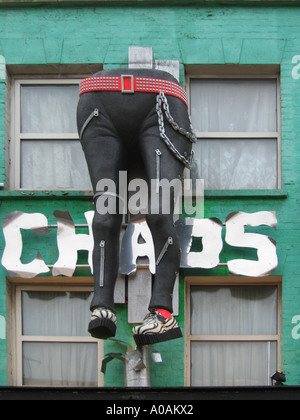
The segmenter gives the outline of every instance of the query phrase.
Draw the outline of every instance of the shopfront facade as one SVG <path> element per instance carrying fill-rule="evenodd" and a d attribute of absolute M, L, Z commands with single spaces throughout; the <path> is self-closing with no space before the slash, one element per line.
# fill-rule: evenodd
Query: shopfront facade
<path fill-rule="evenodd" d="M 143 65 L 166 69 L 173 72 L 187 92 L 192 123 L 197 137 L 191 179 L 203 179 L 204 191 L 183 206 L 177 225 L 182 244 L 182 261 L 174 293 L 174 313 L 183 332 L 184 338 L 154 345 L 146 351 L 148 380 L 151 387 L 272 386 L 271 376 L 277 371 L 284 371 L 287 385 L 300 386 L 300 315 L 299 256 L 300 252 L 299 207 L 300 104 L 300 10 L 298 1 L 282 2 L 277 1 L 177 2 L 167 1 L 107 2 L 101 0 L 88 2 L 73 1 L 7 2 L 0 5 L 0 185 L 1 251 L 0 280 L 0 386 L 125 387 L 125 355 L 135 349 L 131 328 L 142 322 L 147 310 L 153 276 L 151 269 L 151 250 L 144 257 L 142 246 L 149 240 L 144 222 L 136 223 L 134 233 L 129 228 L 134 222 L 126 218 L 122 233 L 123 247 L 137 248 L 134 273 L 120 273 L 115 293 L 118 323 L 115 340 L 97 340 L 89 336 L 87 329 L 90 315 L 89 304 L 92 297 L 93 279 L 90 267 L 91 247 L 91 222 L 94 210 L 90 181 L 76 129 L 76 109 L 80 79 L 102 69 Z"/>

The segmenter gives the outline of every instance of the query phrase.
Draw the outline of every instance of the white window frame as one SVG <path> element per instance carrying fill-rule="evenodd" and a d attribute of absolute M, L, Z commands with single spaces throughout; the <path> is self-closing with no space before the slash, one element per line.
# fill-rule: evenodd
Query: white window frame
<path fill-rule="evenodd" d="M 204 66 L 202 71 L 199 70 L 201 66 L 187 66 L 186 87 L 189 107 L 191 110 L 191 96 L 190 92 L 192 79 L 275 79 L 277 86 L 277 101 L 276 105 L 277 113 L 277 132 L 204 132 L 196 131 L 195 133 L 198 139 L 217 139 L 221 140 L 232 139 L 245 139 L 249 140 L 262 139 L 276 139 L 277 143 L 277 186 L 276 190 L 280 190 L 282 187 L 282 170 L 281 147 L 281 105 L 280 82 L 280 76 L 279 71 L 272 66 L 262 66 L 258 65 L 248 66 L 232 66 L 226 67 L 221 65 L 219 66 Z M 232 71 L 233 67 L 236 70 Z"/>
<path fill-rule="evenodd" d="M 74 284 L 80 284 L 75 286 L 66 281 L 58 282 L 57 279 L 51 277 L 47 278 L 42 278 L 36 277 L 31 285 L 23 279 L 14 278 L 9 280 L 8 289 L 9 296 L 8 301 L 8 355 L 9 375 L 8 380 L 11 385 L 18 386 L 23 386 L 23 373 L 22 350 L 22 345 L 27 342 L 48 343 L 95 343 L 97 346 L 97 366 L 95 366 L 97 373 L 97 387 L 104 387 L 104 376 L 101 372 L 101 367 L 104 354 L 104 341 L 96 339 L 88 335 L 86 336 L 39 336 L 23 335 L 22 330 L 22 291 L 29 291 L 56 292 L 93 292 L 92 280 L 88 278 L 72 278 Z M 41 385 L 41 387 L 49 387 L 49 385 Z"/>
<path fill-rule="evenodd" d="M 81 77 L 77 78 L 54 78 L 53 75 L 50 77 L 37 78 L 25 77 L 13 77 L 11 84 L 12 101 L 11 102 L 11 113 L 12 117 L 11 122 L 11 134 L 10 157 L 11 155 L 10 163 L 10 182 L 12 190 L 21 190 L 20 184 L 21 178 L 21 141 L 26 139 L 35 140 L 75 140 L 73 141 L 79 140 L 78 132 L 70 133 L 21 133 L 21 128 L 20 124 L 21 118 L 21 85 L 70 85 L 79 84 L 82 79 Z M 26 190 L 24 187 L 22 190 Z M 70 192 L 72 189 L 68 189 Z"/>
<path fill-rule="evenodd" d="M 245 277 L 242 281 L 240 276 L 216 277 L 186 277 L 185 280 L 185 386 L 191 386 L 191 343 L 194 342 L 265 342 L 277 342 L 277 370 L 281 371 L 282 358 L 281 354 L 282 336 L 282 280 L 280 276 L 274 276 L 257 278 Z M 219 286 L 221 287 L 238 286 L 242 287 L 247 286 L 273 286 L 277 287 L 277 334 L 263 335 L 232 335 L 228 334 L 224 335 L 195 335 L 191 334 L 191 286 Z M 271 375 L 276 372 L 270 372 Z"/>

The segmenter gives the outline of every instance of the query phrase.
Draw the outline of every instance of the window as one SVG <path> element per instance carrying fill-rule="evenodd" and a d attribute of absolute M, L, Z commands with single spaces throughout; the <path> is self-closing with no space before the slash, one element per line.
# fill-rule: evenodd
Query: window
<path fill-rule="evenodd" d="M 92 338 L 87 331 L 90 315 L 89 305 L 92 298 L 92 287 L 59 286 L 17 285 L 14 290 L 14 314 L 11 331 L 15 333 L 15 338 L 10 340 L 14 343 L 11 347 L 13 356 L 12 363 L 13 378 L 11 380 L 15 386 L 51 386 L 78 387 L 99 386 L 103 385 L 103 376 L 100 371 L 103 357 L 103 341 Z"/>
<path fill-rule="evenodd" d="M 189 87 L 191 118 L 194 129 L 197 135 L 198 141 L 194 147 L 195 161 L 191 177 L 204 179 L 205 190 L 280 189 L 280 144 L 279 129 L 280 125 L 279 112 L 279 82 L 277 76 L 250 76 L 244 77 L 240 75 L 228 76 L 218 75 L 213 77 L 203 76 L 199 77 L 193 76 L 189 78 Z"/>
<path fill-rule="evenodd" d="M 239 279 L 232 276 L 230 284 L 223 281 L 214 281 L 213 277 L 205 283 L 204 278 L 200 281 L 193 279 L 187 279 L 187 294 L 188 298 L 186 319 L 188 323 L 186 330 L 186 348 L 188 364 L 186 368 L 186 384 L 193 386 L 256 386 L 271 385 L 271 377 L 280 367 L 280 315 L 281 289 L 279 280 L 273 278 L 260 285 L 257 280 L 248 279 L 246 284 L 238 283 Z"/>
<path fill-rule="evenodd" d="M 55 190 L 91 190 L 91 186 L 86 163 L 77 132 L 76 119 L 76 112 L 79 90 L 79 79 L 13 79 L 12 133 L 13 143 L 11 147 L 12 156 L 11 178 L 14 189 Z"/>

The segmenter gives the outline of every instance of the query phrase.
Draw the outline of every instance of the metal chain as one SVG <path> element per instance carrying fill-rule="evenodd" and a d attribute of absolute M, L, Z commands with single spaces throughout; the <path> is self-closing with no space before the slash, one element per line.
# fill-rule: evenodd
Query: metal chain
<path fill-rule="evenodd" d="M 158 117 L 158 121 L 160 136 L 164 141 L 171 151 L 175 154 L 176 158 L 180 160 L 186 167 L 190 169 L 192 165 L 193 155 L 193 150 L 189 158 L 185 157 L 179 152 L 171 141 L 168 137 L 165 132 L 163 110 L 167 120 L 170 124 L 173 129 L 178 132 L 182 135 L 186 137 L 191 143 L 196 143 L 197 139 L 193 131 L 189 132 L 179 126 L 174 120 L 170 112 L 169 107 L 166 96 L 162 91 L 157 96 L 156 110 Z M 192 129 L 191 120 L 190 122 L 191 131 Z"/>

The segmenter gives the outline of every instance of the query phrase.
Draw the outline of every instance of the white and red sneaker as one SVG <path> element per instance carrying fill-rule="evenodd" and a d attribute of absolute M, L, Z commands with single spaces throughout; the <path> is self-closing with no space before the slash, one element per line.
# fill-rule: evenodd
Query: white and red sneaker
<path fill-rule="evenodd" d="M 147 345 L 170 340 L 182 337 L 182 333 L 177 323 L 177 322 L 173 316 L 169 319 L 164 317 L 156 311 L 147 314 L 142 325 L 133 328 L 132 332 L 137 346 Z"/>

